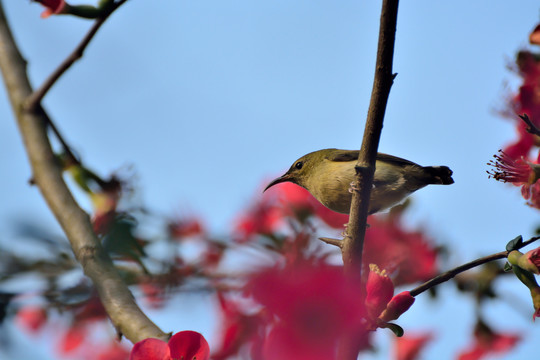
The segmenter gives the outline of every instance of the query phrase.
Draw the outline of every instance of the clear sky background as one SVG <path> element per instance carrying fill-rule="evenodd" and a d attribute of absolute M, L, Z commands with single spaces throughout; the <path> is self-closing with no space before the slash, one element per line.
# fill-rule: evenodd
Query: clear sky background
<path fill-rule="evenodd" d="M 199 214 L 214 233 L 227 233 L 239 211 L 260 194 L 262 183 L 286 170 L 295 159 L 308 152 L 329 147 L 359 149 L 372 85 L 381 1 L 189 1 L 173 0 L 151 1 L 131 0 L 111 17 L 88 48 L 83 60 L 70 69 L 55 85 L 43 101 L 50 115 L 89 167 L 104 175 L 126 166 L 134 167 L 143 200 L 152 210 L 165 214 Z M 450 266 L 504 249 L 506 242 L 520 234 L 528 239 L 538 224 L 539 212 L 526 206 L 517 189 L 487 178 L 487 162 L 498 149 L 515 139 L 514 124 L 496 115 L 510 90 L 516 88 L 517 79 L 507 68 L 518 49 L 527 46 L 528 34 L 540 20 L 539 1 L 402 1 L 399 10 L 394 67 L 398 75 L 391 92 L 379 150 L 426 165 L 448 165 L 454 172 L 455 185 L 447 187 L 432 186 L 414 194 L 408 220 L 426 227 L 439 244 L 451 244 Z M 37 190 L 27 184 L 31 173 L 3 86 L 0 90 L 0 241 L 14 242 L 12 221 L 23 216 L 60 232 Z M 3 1 L 20 48 L 28 61 L 31 80 L 36 87 L 78 43 L 92 23 L 68 17 L 38 18 L 42 8 L 28 1 Z M 424 359 L 452 359 L 457 350 L 467 346 L 473 313 L 472 304 L 446 285 L 440 295 L 451 300 L 434 305 L 421 298 L 399 323 L 407 330 L 430 330 L 430 324 L 445 324 L 445 329 L 427 349 Z M 526 331 L 528 336 L 511 358 L 525 358 L 540 336 L 540 326 L 521 314 L 533 311 L 525 286 L 515 286 L 512 295 L 521 298 L 517 310 L 506 304 L 488 307 L 486 318 L 500 330 Z M 389 351 L 383 346 L 374 359 L 387 359 Z M 163 316 L 161 326 L 181 330 Z M 381 345 L 388 335 L 380 334 Z"/>

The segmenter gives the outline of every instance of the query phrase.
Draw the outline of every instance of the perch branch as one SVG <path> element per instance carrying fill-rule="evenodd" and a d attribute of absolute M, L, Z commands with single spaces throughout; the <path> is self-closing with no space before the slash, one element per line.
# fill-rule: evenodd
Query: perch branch
<path fill-rule="evenodd" d="M 360 273 L 362 268 L 362 257 L 369 205 L 369 201 L 375 168 L 375 163 L 387 102 L 392 84 L 395 76 L 392 72 L 393 57 L 398 7 L 398 0 L 384 0 L 382 6 L 375 74 L 370 103 L 360 152 L 356 168 L 357 176 L 354 188 L 348 225 L 342 248 L 342 255 L 346 271 L 350 273 Z"/>

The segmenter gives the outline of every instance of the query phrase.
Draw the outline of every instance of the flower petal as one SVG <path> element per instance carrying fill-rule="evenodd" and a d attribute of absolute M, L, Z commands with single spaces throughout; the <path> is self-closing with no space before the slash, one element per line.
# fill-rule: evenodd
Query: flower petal
<path fill-rule="evenodd" d="M 136 343 L 133 348 L 130 355 L 130 360 L 166 360 L 170 359 L 170 354 L 169 347 L 167 343 L 161 340 L 153 338 L 148 338 L 143 340 Z"/>
<path fill-rule="evenodd" d="M 208 360 L 210 351 L 208 343 L 200 333 L 192 331 L 181 331 L 172 336 L 168 343 L 171 355 L 174 359 L 197 360 Z"/>

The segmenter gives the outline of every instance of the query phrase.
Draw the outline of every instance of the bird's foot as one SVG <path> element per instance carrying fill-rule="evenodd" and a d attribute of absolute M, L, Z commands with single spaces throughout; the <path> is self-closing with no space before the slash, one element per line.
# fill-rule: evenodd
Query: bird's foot
<path fill-rule="evenodd" d="M 348 188 L 349 193 L 358 192 L 360 190 L 358 186 L 357 186 L 355 181 L 351 182 L 350 185 L 349 190 Z"/>

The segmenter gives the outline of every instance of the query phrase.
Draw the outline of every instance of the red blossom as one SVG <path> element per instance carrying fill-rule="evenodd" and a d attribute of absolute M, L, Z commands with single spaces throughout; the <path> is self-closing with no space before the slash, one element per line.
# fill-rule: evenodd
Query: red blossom
<path fill-rule="evenodd" d="M 540 62 L 538 57 L 533 53 L 529 51 L 520 51 L 517 56 L 516 63 L 518 72 L 523 81 L 517 93 L 509 98 L 508 105 L 508 110 L 503 111 L 503 115 L 516 122 L 519 139 L 512 144 L 506 147 L 504 151 L 510 158 L 515 160 L 528 157 L 529 153 L 534 146 L 538 146 L 539 140 L 538 136 L 532 134 L 527 131 L 528 125 L 517 116 L 525 114 L 529 117 L 530 121 L 538 128 L 540 124 Z M 538 26 L 531 35 L 531 41 L 538 37 Z"/>
<path fill-rule="evenodd" d="M 201 257 L 202 261 L 202 267 L 206 269 L 213 269 L 218 266 L 222 259 L 225 253 L 225 249 L 226 249 L 225 245 L 215 242 L 209 241 L 205 250 Z"/>
<path fill-rule="evenodd" d="M 494 155 L 495 160 L 491 160 L 488 164 L 495 168 L 488 172 L 489 176 L 499 181 L 512 183 L 517 186 L 521 186 L 521 193 L 524 199 L 526 199 L 529 206 L 540 209 L 540 182 L 537 180 L 540 179 L 540 159 L 537 159 L 536 162 L 527 161 L 522 158 L 516 160 L 509 155 L 505 151 L 500 151 L 500 155 Z"/>
<path fill-rule="evenodd" d="M 353 334 L 357 343 L 365 346 L 367 336 L 364 323 L 365 311 L 363 304 L 363 292 L 359 281 L 354 281 L 344 275 L 342 268 L 325 264 L 316 264 L 306 261 L 288 265 L 283 269 L 271 268 L 254 275 L 247 286 L 248 292 L 271 314 L 275 315 L 276 322 L 269 324 L 272 330 L 263 347 L 263 353 L 267 355 L 267 359 L 283 358 L 281 359 L 313 360 L 334 358 L 338 339 Z M 274 350 L 280 354 L 276 358 Z"/>
<path fill-rule="evenodd" d="M 282 218 L 282 215 L 278 207 L 266 197 L 263 197 L 263 199 L 257 203 L 237 220 L 234 230 L 236 234 L 236 241 L 242 243 L 251 240 L 252 236 L 260 234 L 270 234 L 276 230 Z"/>
<path fill-rule="evenodd" d="M 103 350 L 99 349 L 97 356 L 92 356 L 91 360 L 129 360 L 130 352 L 118 343 L 114 342 L 107 347 Z"/>
<path fill-rule="evenodd" d="M 527 161 L 522 158 L 515 159 L 511 157 L 503 151 L 499 151 L 499 155 L 493 155 L 494 159 L 487 163 L 494 168 L 488 174 L 496 180 L 504 182 L 509 182 L 517 185 L 532 184 L 538 179 L 535 169 L 538 166 Z"/>
<path fill-rule="evenodd" d="M 37 306 L 26 306 L 21 309 L 17 312 L 16 319 L 16 323 L 23 328 L 31 333 L 34 333 L 41 329 L 47 320 L 47 313 L 45 309 L 41 307 Z"/>
<path fill-rule="evenodd" d="M 139 284 L 139 288 L 140 288 L 144 295 L 145 304 L 154 309 L 158 309 L 164 306 L 165 300 L 164 291 L 162 285 L 154 282 L 149 281 L 145 282 Z"/>
<path fill-rule="evenodd" d="M 176 359 L 193 360 L 208 360 L 210 351 L 207 341 L 200 333 L 192 331 L 181 331 L 172 336 L 167 343 L 161 340 L 152 338 L 145 339 L 135 344 L 130 355 L 130 360 L 172 360 Z"/>
<path fill-rule="evenodd" d="M 222 293 L 218 293 L 218 298 L 223 318 L 221 322 L 222 326 L 220 333 L 222 335 L 221 346 L 212 356 L 212 360 L 223 360 L 237 354 L 242 346 L 250 344 L 253 348 L 262 343 L 264 322 L 264 315 L 260 312 L 248 315 L 243 313 L 238 304 L 225 297 Z"/>
<path fill-rule="evenodd" d="M 540 209 L 540 182 L 537 181 L 537 182 L 531 185 L 527 184 L 523 185 L 521 189 L 521 193 L 523 197 L 523 198 L 527 200 L 527 205 L 537 209 Z"/>
<path fill-rule="evenodd" d="M 475 327 L 474 336 L 474 341 L 467 350 L 460 353 L 458 360 L 477 360 L 485 358 L 490 355 L 500 355 L 508 352 L 513 349 L 521 338 L 521 336 L 514 334 L 510 334 L 496 333 L 480 320 Z"/>
<path fill-rule="evenodd" d="M 365 264 L 376 264 L 379 268 L 387 271 L 391 276 L 395 286 L 414 283 L 420 281 L 426 281 L 437 274 L 437 251 L 429 238 L 419 231 L 406 231 L 401 223 L 401 211 L 393 211 L 389 213 L 369 217 L 367 222 L 371 225 L 366 232 L 363 260 Z"/>
<path fill-rule="evenodd" d="M 87 336 L 87 328 L 82 326 L 71 326 L 67 331 L 62 337 L 60 341 L 58 349 L 60 353 L 65 354 L 71 353 L 82 345 Z"/>
<path fill-rule="evenodd" d="M 172 221 L 168 224 L 168 230 L 171 237 L 174 238 L 181 239 L 187 237 L 200 235 L 204 232 L 204 228 L 201 221 L 195 218 L 190 218 L 186 219 L 179 219 Z"/>
<path fill-rule="evenodd" d="M 417 359 L 421 351 L 432 338 L 432 334 L 411 335 L 407 333 L 405 336 L 395 338 L 395 350 L 396 354 L 395 359 L 398 360 L 413 360 Z"/>
<path fill-rule="evenodd" d="M 370 263 L 370 270 L 366 286 L 366 296 L 365 303 L 368 314 L 374 319 L 378 317 L 386 308 L 393 295 L 394 290 L 394 286 L 391 279 L 387 275 L 385 271 L 380 271 L 376 265 Z"/>

